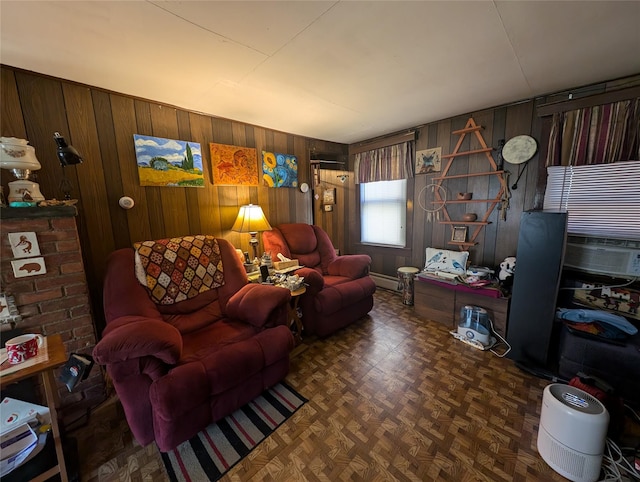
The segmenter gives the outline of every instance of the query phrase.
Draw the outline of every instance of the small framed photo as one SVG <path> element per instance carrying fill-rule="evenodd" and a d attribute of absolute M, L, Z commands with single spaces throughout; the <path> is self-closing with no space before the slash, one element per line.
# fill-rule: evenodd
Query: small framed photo
<path fill-rule="evenodd" d="M 451 241 L 454 242 L 466 242 L 467 238 L 467 232 L 468 228 L 466 227 L 467 226 L 463 227 L 454 226 L 452 229 L 452 236 Z"/>
<path fill-rule="evenodd" d="M 330 189 L 325 189 L 323 192 L 323 204 L 326 205 L 331 205 L 335 204 L 335 199 L 336 189 L 334 188 L 328 188 Z"/>

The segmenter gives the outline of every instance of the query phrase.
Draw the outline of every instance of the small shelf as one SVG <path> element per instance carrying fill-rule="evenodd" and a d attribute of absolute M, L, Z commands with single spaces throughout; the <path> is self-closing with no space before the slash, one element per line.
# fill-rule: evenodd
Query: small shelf
<path fill-rule="evenodd" d="M 456 157 L 489 152 L 493 151 L 493 148 L 489 147 L 485 148 L 470 151 L 458 152 L 441 156 L 443 159 L 448 158 L 448 159 Z"/>
<path fill-rule="evenodd" d="M 474 125 L 470 127 L 466 127 L 462 129 L 456 130 L 451 133 L 454 135 L 459 135 L 465 133 L 467 133 L 476 132 L 482 129 L 482 126 L 478 126 L 474 124 Z"/>
<path fill-rule="evenodd" d="M 459 203 L 459 204 L 466 203 L 483 203 L 496 202 L 496 200 L 494 199 L 473 199 L 469 200 L 449 200 L 445 201 L 431 202 L 434 204 L 441 204 L 446 202 L 446 204 L 450 204 Z"/>
<path fill-rule="evenodd" d="M 464 178 L 482 176 L 501 174 L 505 174 L 503 170 L 493 171 L 475 173 L 462 174 L 437 177 L 432 178 L 435 180 L 442 180 L 458 178 Z"/>
<path fill-rule="evenodd" d="M 475 225 L 484 226 L 492 223 L 491 222 L 473 221 L 474 222 L 463 221 L 439 221 L 440 224 L 453 225 Z"/>
<path fill-rule="evenodd" d="M 449 241 L 448 244 L 458 246 L 460 250 L 477 244 L 476 240 L 481 230 L 491 222 L 486 221 L 494 210 L 497 204 L 503 201 L 503 196 L 508 189 L 504 175 L 505 171 L 498 168 L 491 154 L 494 149 L 487 145 L 481 133 L 482 127 L 477 125 L 471 116 L 463 129 L 456 130 L 451 133 L 460 136 L 452 152 L 441 157 L 448 160 L 440 176 L 432 178 L 437 182 L 438 188 L 442 187 L 444 181 L 452 179 L 465 179 L 482 176 L 496 176 L 500 184 L 500 188 L 494 199 L 456 199 L 450 200 L 442 199 L 438 191 L 435 203 L 443 204 L 445 220 L 437 221 L 441 224 L 452 226 L 452 231 L 456 230 L 454 225 L 471 226 L 468 241 Z M 468 156 L 482 153 L 488 164 L 490 171 L 447 175 L 454 161 L 461 156 Z M 471 203 L 486 203 L 486 211 L 480 218 L 484 221 L 452 221 L 450 214 L 447 209 L 447 204 L 468 204 Z M 460 151 L 463 141 L 467 134 L 472 134 L 479 144 L 479 148 L 466 151 Z"/>

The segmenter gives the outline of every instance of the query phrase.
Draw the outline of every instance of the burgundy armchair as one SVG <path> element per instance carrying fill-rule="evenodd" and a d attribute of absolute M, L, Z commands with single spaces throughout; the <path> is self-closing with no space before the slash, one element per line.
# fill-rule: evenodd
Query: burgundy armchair
<path fill-rule="evenodd" d="M 289 371 L 289 354 L 295 343 L 287 322 L 290 294 L 289 290 L 268 285 L 248 284 L 245 270 L 233 246 L 224 239 L 217 239 L 224 272 L 224 285 L 202 292 L 189 299 L 168 305 L 156 304 L 134 274 L 134 248 L 116 250 L 108 257 L 104 287 L 104 307 L 107 325 L 93 352 L 96 362 L 105 366 L 122 404 L 132 433 L 140 444 L 146 445 L 155 440 L 160 451 L 168 451 L 187 440 L 212 423 L 235 411 L 284 378 Z"/>
<path fill-rule="evenodd" d="M 317 226 L 300 223 L 280 225 L 262 233 L 265 251 L 270 252 L 274 260 L 280 252 L 289 259 L 296 259 L 305 267 L 295 271 L 299 276 L 303 276 L 307 287 L 299 302 L 302 312 L 302 323 L 306 334 L 315 334 L 321 337 L 326 336 L 366 315 L 373 306 L 373 294 L 377 286 L 369 275 L 371 259 L 368 255 L 351 255 L 337 256 L 333 245 L 326 232 Z"/>

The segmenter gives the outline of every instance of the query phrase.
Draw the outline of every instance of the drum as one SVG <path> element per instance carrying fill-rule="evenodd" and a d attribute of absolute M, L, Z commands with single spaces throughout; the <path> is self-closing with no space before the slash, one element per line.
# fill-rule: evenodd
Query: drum
<path fill-rule="evenodd" d="M 419 269 L 414 267 L 401 267 L 397 269 L 398 284 L 398 288 L 402 293 L 402 298 L 403 304 L 411 306 L 414 304 L 414 277 L 419 271 Z"/>

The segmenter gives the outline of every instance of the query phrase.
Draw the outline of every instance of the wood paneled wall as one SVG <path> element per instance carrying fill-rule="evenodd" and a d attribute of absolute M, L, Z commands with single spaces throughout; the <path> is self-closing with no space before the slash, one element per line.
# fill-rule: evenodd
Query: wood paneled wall
<path fill-rule="evenodd" d="M 416 151 L 441 146 L 443 155 L 451 153 L 459 137 L 451 132 L 463 128 L 470 116 L 483 128 L 481 132 L 487 146 L 497 148 L 501 139 L 507 141 L 517 135 L 530 135 L 538 142 L 538 151 L 525 167 L 504 163 L 504 169 L 508 171 L 509 203 L 503 220 L 497 206 L 489 218 L 490 224 L 483 229 L 477 239 L 477 245 L 469 248 L 471 264 L 495 267 L 507 256 L 514 256 L 516 252 L 521 214 L 526 210 L 541 209 L 546 181 L 546 152 L 551 122 L 551 117 L 541 117 L 537 109 L 545 104 L 547 111 L 552 104 L 558 112 L 562 110 L 556 104 L 566 104 L 566 111 L 586 105 L 595 105 L 638 96 L 634 86 L 640 86 L 640 74 L 629 77 L 578 88 L 526 101 L 466 114 L 417 127 Z M 357 185 L 350 185 L 348 194 L 352 198 L 348 204 L 350 211 L 343 229 L 347 235 L 348 252 L 369 254 L 372 258 L 372 272 L 395 276 L 399 266 L 423 267 L 425 260 L 425 247 L 458 249 L 446 243 L 451 239 L 451 226 L 428 220 L 427 213 L 420 207 L 421 195 L 424 202 L 424 189 L 438 174 L 420 174 L 408 181 L 408 246 L 404 249 L 375 247 L 359 244 L 359 230 L 357 212 Z M 499 190 L 498 180 L 493 176 L 464 178 L 445 181 L 449 199 L 459 192 L 472 192 L 475 198 L 487 199 L 494 198 Z M 488 161 L 483 153 L 455 158 L 449 174 L 461 174 L 484 171 Z M 476 212 L 480 218 L 485 206 L 475 208 L 473 204 L 454 205 L 450 211 L 459 213 L 457 219 L 465 212 Z M 467 135 L 460 152 L 480 148 L 475 137 Z M 513 186 L 522 170 L 522 175 L 515 190 Z M 492 155 L 497 161 L 497 151 Z M 349 164 L 353 167 L 353 155 Z M 588 100 L 593 95 L 593 104 Z"/>
<path fill-rule="evenodd" d="M 394 277 L 399 266 L 423 267 L 425 248 L 433 247 L 457 250 L 457 246 L 446 244 L 451 238 L 451 226 L 438 223 L 435 215 L 429 217 L 423 207 L 427 206 L 426 188 L 439 173 L 429 174 L 419 174 L 409 180 L 408 209 L 408 245 L 406 249 L 396 249 L 366 246 L 357 243 L 357 225 L 352 234 L 353 242 L 351 251 L 370 254 L 373 260 L 372 271 Z M 429 124 L 417 128 L 416 151 L 441 146 L 443 155 L 451 153 L 460 136 L 451 133 L 463 128 L 471 116 L 475 123 L 483 127 L 481 133 L 488 147 L 497 147 L 501 139 L 507 140 L 517 135 L 525 134 L 533 136 L 540 144 L 540 122 L 535 113 L 535 101 L 471 113 Z M 521 211 L 533 208 L 539 163 L 542 156 L 540 149 L 524 171 L 516 189 L 511 189 L 519 172 L 519 167 L 505 163 L 503 168 L 508 171 L 507 183 L 510 188 L 509 205 L 502 220 L 498 204 L 489 218 L 490 224 L 483 229 L 477 239 L 477 244 L 470 249 L 470 263 L 494 267 L 508 256 L 515 255 Z M 500 189 L 499 182 L 494 175 L 446 180 L 443 184 L 447 192 L 447 199 L 455 199 L 458 192 L 472 192 L 475 199 L 490 199 L 495 197 Z M 448 175 L 488 171 L 490 167 L 484 154 L 455 157 Z M 460 219 L 464 212 L 475 212 L 480 219 L 486 210 L 486 205 L 472 203 L 447 206 L 453 220 Z M 463 152 L 480 148 L 475 135 L 466 135 L 459 151 Z M 442 160 L 443 169 L 447 160 Z M 494 159 L 498 158 L 494 151 Z"/>
<path fill-rule="evenodd" d="M 451 227 L 428 220 L 419 200 L 425 187 L 435 175 L 418 175 L 408 183 L 408 246 L 403 250 L 359 245 L 358 187 L 350 170 L 321 170 L 319 184 L 314 185 L 309 168 L 310 155 L 318 153 L 333 154 L 333 158 L 348 159 L 348 165 L 353 167 L 353 156 L 347 157 L 349 146 L 285 133 L 177 108 L 2 65 L 2 103 L 0 135 L 29 139 L 43 167 L 37 174 L 41 189 L 47 198 L 63 197 L 58 185 L 65 175 L 74 185 L 73 197 L 78 199 L 78 225 L 98 334 L 102 328 L 101 288 L 106 257 L 114 250 L 141 240 L 200 233 L 224 237 L 242 250 L 249 250 L 248 236 L 229 231 L 240 206 L 249 203 L 260 204 L 272 225 L 289 222 L 315 223 L 325 229 L 341 253 L 368 253 L 373 258 L 372 271 L 394 276 L 399 266 L 423 266 L 425 247 L 450 247 Z M 567 98 L 564 93 L 466 114 L 417 127 L 416 150 L 442 146 L 442 154 L 451 153 L 458 138 L 450 133 L 463 127 L 470 116 L 483 128 L 482 134 L 488 146 L 497 147 L 501 141 L 524 133 L 538 140 L 539 150 L 522 175 L 517 189 L 510 189 L 509 206 L 504 220 L 496 208 L 471 251 L 471 263 L 496 267 L 505 257 L 515 254 L 521 211 L 540 207 L 545 172 L 544 162 L 548 124 L 537 115 L 537 106 Z M 266 187 L 217 186 L 213 184 L 208 146 L 210 142 L 255 147 L 260 155 L 262 149 L 297 155 L 299 164 L 299 182 L 307 182 L 312 188 L 306 195 L 295 189 L 270 189 Z M 141 187 L 138 182 L 133 133 L 200 142 L 202 148 L 205 188 L 171 188 Z M 493 198 L 499 187 L 496 179 L 470 178 L 446 181 L 450 196 L 458 192 L 473 192 L 476 197 Z M 53 134 L 57 130 L 85 157 L 83 164 L 62 169 L 57 159 Z M 622 88 L 640 78 L 636 76 L 573 90 L 573 98 Z M 456 158 L 451 173 L 467 173 L 486 160 L 484 155 Z M 336 188 L 336 203 L 332 212 L 323 211 L 321 194 L 325 188 Z M 119 197 L 132 196 L 137 205 L 127 212 L 118 206 Z M 512 186 L 522 168 L 504 163 L 509 172 L 508 185 Z M 475 137 L 467 136 L 465 150 L 474 148 Z M 11 180 L 7 172 L 0 170 L 2 186 Z M 349 175 L 343 184 L 339 178 L 343 174 Z"/>
<path fill-rule="evenodd" d="M 313 192 L 303 194 L 297 189 L 214 185 L 210 163 L 209 142 L 256 147 L 260 159 L 262 150 L 281 152 L 298 156 L 299 182 L 310 183 L 309 156 L 311 149 L 346 157 L 347 146 L 285 133 L 177 108 L 2 65 L 2 111 L 0 135 L 29 139 L 43 168 L 36 173 L 41 190 L 47 199 L 64 197 L 59 185 L 65 175 L 74 186 L 72 197 L 78 199 L 78 225 L 97 329 L 100 334 L 103 328 L 101 294 L 106 257 L 115 249 L 130 246 L 136 241 L 202 233 L 223 237 L 242 250 L 250 250 L 247 235 L 230 231 L 240 206 L 249 203 L 260 204 L 272 226 L 286 222 L 313 223 Z M 134 133 L 197 142 L 201 144 L 205 179 L 205 188 L 143 187 L 139 185 L 133 138 Z M 83 164 L 62 168 L 57 158 L 53 132 L 60 132 L 84 157 Z M 121 196 L 131 196 L 136 203 L 132 210 L 124 210 L 117 204 Z M 6 194 L 11 175 L 2 169 L 2 183 Z"/>

